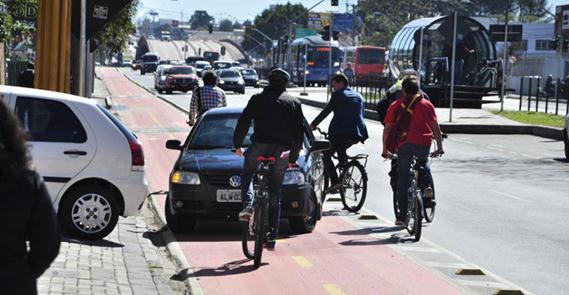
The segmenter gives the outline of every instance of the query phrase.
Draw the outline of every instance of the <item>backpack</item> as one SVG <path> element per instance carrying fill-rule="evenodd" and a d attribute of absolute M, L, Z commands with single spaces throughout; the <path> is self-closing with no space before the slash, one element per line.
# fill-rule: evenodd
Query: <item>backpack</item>
<path fill-rule="evenodd" d="M 412 117 L 413 110 L 414 110 L 418 101 L 422 99 L 422 96 L 419 94 L 415 94 L 414 96 L 401 103 L 395 110 L 394 116 L 395 122 L 388 134 L 386 141 L 386 146 L 388 151 L 395 154 L 398 150 L 398 144 L 406 140 L 408 130 L 410 126 Z"/>

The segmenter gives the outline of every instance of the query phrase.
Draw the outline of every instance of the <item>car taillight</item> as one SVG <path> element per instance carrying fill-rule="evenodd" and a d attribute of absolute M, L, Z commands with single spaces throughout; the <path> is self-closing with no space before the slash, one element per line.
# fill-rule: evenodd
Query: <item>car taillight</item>
<path fill-rule="evenodd" d="M 144 167 L 145 163 L 143 150 L 142 146 L 139 141 L 135 140 L 129 140 L 129 144 L 131 152 L 132 160 L 132 164 L 131 170 L 134 171 L 144 171 Z"/>

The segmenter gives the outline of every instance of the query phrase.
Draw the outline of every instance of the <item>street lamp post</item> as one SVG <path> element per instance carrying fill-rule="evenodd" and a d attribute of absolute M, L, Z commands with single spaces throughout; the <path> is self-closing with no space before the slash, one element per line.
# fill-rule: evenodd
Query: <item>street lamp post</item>
<path fill-rule="evenodd" d="M 300 93 L 301 96 L 306 96 L 309 94 L 306 92 L 306 88 L 307 76 L 306 78 L 307 72 L 307 44 L 305 43 L 304 53 L 303 57 L 304 61 L 304 67 L 303 76 L 304 84 L 304 88 L 303 92 Z"/>
<path fill-rule="evenodd" d="M 510 2 L 511 1 L 507 0 L 506 11 L 505 26 L 504 45 L 502 73 L 502 79 L 500 97 L 501 95 L 501 105 L 500 110 L 503 111 L 504 107 L 505 95 L 506 73 L 508 62 L 507 58 L 508 42 L 508 30 L 509 10 Z"/>

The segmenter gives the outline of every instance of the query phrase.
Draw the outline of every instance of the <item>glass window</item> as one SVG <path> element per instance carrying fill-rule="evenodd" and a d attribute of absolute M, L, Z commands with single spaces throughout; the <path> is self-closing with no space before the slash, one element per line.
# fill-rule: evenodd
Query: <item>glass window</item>
<path fill-rule="evenodd" d="M 535 50 L 538 51 L 552 50 L 551 47 L 551 40 L 535 40 Z"/>
<path fill-rule="evenodd" d="M 225 148 L 229 149 L 233 148 L 233 134 L 237 124 L 238 118 L 234 116 L 232 117 L 206 116 L 197 127 L 198 128 L 194 135 L 188 148 L 188 150 L 210 149 L 221 148 Z M 242 145 L 246 147 L 250 144 L 250 137 L 253 132 L 253 126 L 251 125 Z"/>
<path fill-rule="evenodd" d="M 238 71 L 230 70 L 223 70 L 225 71 L 221 71 L 219 76 L 222 78 L 232 78 L 239 77 L 241 76 Z"/>
<path fill-rule="evenodd" d="M 21 124 L 29 135 L 29 141 L 50 142 L 59 142 L 82 143 L 87 141 L 87 135 L 81 123 L 71 109 L 63 103 L 56 101 L 34 98 L 22 97 L 18 97 L 15 110 Z"/>

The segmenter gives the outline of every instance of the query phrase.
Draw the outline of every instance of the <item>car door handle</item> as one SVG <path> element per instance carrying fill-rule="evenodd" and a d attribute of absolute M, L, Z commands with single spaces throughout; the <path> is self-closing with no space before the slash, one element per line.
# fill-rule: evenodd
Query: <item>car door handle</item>
<path fill-rule="evenodd" d="M 87 155 L 87 152 L 78 150 L 68 150 L 63 152 L 66 155 L 77 155 L 82 156 Z"/>

